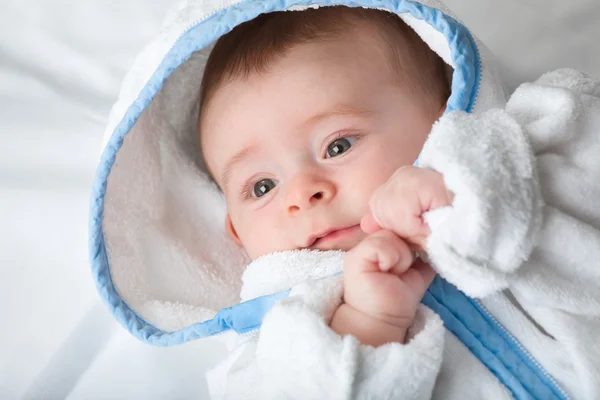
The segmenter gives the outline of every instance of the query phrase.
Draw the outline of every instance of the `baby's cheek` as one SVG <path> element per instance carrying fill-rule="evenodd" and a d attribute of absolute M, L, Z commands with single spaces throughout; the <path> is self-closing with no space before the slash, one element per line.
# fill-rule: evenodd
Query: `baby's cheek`
<path fill-rule="evenodd" d="M 397 167 L 394 165 L 379 162 L 367 169 L 363 170 L 361 193 L 365 195 L 368 201 L 378 188 L 382 186 L 393 174 Z"/>
<path fill-rule="evenodd" d="M 269 253 L 269 245 L 271 241 L 265 230 L 257 227 L 258 228 L 251 229 L 245 233 L 245 240 L 242 240 L 245 249 L 249 256 L 253 259 L 255 259 L 261 256 Z"/>
<path fill-rule="evenodd" d="M 264 219 L 256 219 L 252 225 L 249 225 L 249 229 L 245 230 L 242 240 L 243 245 L 250 258 L 255 259 L 261 256 L 278 251 L 291 250 L 285 247 L 285 234 L 281 232 L 278 225 L 275 221 Z"/>

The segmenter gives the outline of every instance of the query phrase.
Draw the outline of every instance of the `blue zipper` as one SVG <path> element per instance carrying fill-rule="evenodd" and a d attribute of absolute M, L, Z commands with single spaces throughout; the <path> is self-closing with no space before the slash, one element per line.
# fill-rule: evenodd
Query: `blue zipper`
<path fill-rule="evenodd" d="M 527 361 L 532 363 L 534 367 L 539 371 L 547 385 L 555 388 L 564 399 L 570 399 L 567 393 L 562 389 L 558 383 L 541 365 L 521 343 L 490 313 L 478 299 L 470 299 L 469 299 L 483 316 L 487 319 L 488 323 L 492 324 L 498 332 L 501 335 L 510 343 L 515 347 L 526 357 Z"/>
<path fill-rule="evenodd" d="M 552 399 L 569 400 L 568 396 L 523 346 L 478 302 L 468 297 L 446 281 L 437 275 L 421 302 L 429 307 L 441 317 L 446 328 L 458 338 L 509 390 L 515 399 Z"/>

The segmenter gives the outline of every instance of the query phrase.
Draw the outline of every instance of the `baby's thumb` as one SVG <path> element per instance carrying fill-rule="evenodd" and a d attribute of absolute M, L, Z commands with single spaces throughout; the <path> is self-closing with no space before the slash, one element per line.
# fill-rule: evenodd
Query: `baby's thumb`
<path fill-rule="evenodd" d="M 361 220 L 360 225 L 361 229 L 365 232 L 369 234 L 375 233 L 376 232 L 382 229 L 379 225 L 375 220 L 371 212 L 369 211 Z"/>

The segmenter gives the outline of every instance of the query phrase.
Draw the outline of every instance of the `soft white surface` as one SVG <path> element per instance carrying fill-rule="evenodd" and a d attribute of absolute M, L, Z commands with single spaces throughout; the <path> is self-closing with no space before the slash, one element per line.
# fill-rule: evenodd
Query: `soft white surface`
<path fill-rule="evenodd" d="M 0 275 L 0 398 L 146 399 L 206 397 L 203 369 L 215 361 L 220 349 L 211 340 L 171 349 L 153 348 L 136 341 L 114 323 L 103 305 L 99 304 L 90 276 L 87 255 L 87 212 L 89 192 L 107 113 L 116 96 L 120 81 L 139 50 L 158 29 L 171 0 L 73 1 L 45 0 L 0 0 Z M 596 0 L 504 0 L 448 0 L 447 4 L 463 19 L 498 58 L 500 69 L 512 90 L 521 81 L 535 78 L 547 70 L 569 66 L 600 76 L 600 3 Z"/>
<path fill-rule="evenodd" d="M 189 398 L 206 392 L 203 363 L 211 363 L 218 348 L 210 341 L 172 349 L 153 348 L 139 342 L 118 326 L 98 299 L 90 274 L 87 252 L 87 218 L 89 194 L 107 114 L 116 96 L 121 79 L 146 41 L 158 30 L 170 1 L 91 1 L 3 0 L 0 5 L 0 317 L 0 399 L 62 399 L 68 396 L 73 399 Z M 204 362 L 198 354 L 208 354 Z"/>

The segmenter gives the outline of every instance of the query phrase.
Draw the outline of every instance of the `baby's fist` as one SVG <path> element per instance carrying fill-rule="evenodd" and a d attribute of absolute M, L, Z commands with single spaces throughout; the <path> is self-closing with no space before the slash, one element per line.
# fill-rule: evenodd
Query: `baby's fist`
<path fill-rule="evenodd" d="M 375 232 L 380 229 L 389 229 L 412 244 L 424 249 L 426 239 L 430 233 L 427 225 L 422 218 L 423 214 L 431 210 L 451 205 L 454 196 L 445 186 L 442 175 L 436 171 L 410 166 L 399 168 L 373 195 L 369 203 L 370 213 L 365 216 L 361 222 L 362 229 L 369 233 Z"/>
<path fill-rule="evenodd" d="M 346 254 L 344 261 L 344 301 L 355 309 L 369 316 L 394 326 L 406 329 L 411 326 L 414 317 L 419 303 L 422 298 L 434 275 L 430 267 L 418 260 L 415 263 L 415 255 L 406 242 L 389 230 L 381 230 L 368 237 Z"/>

